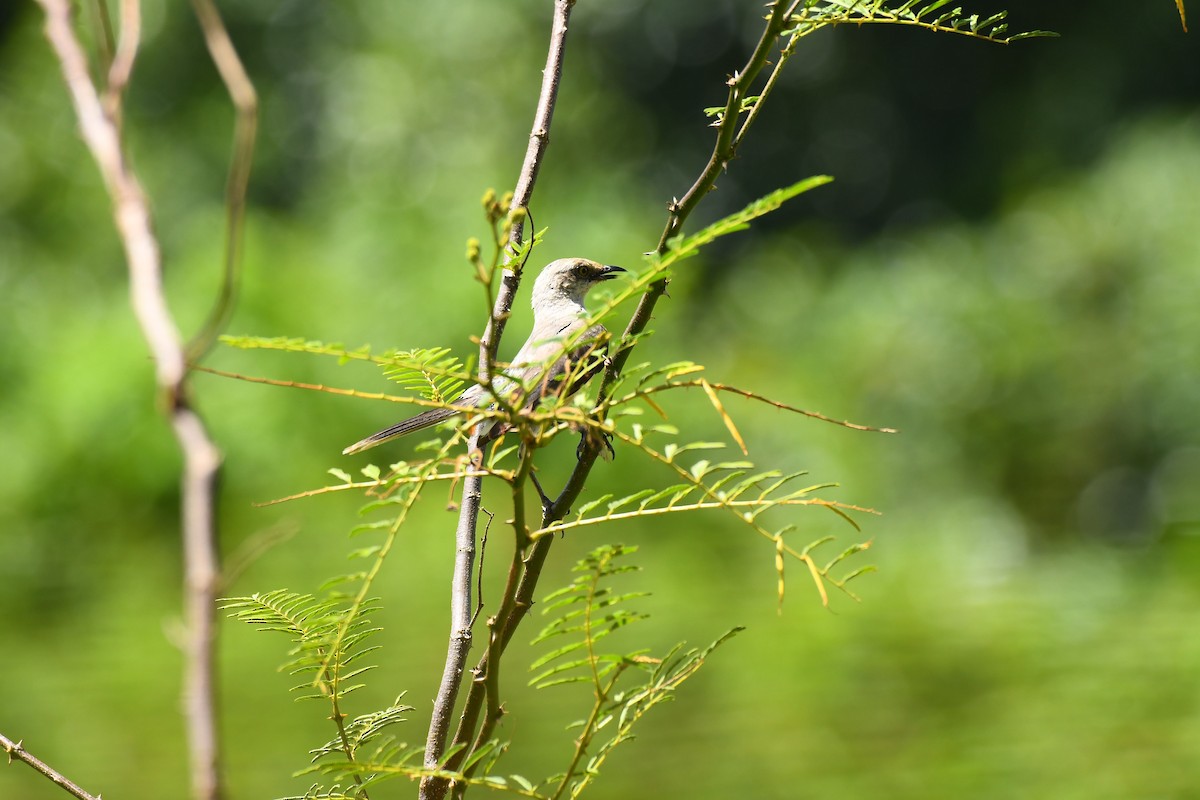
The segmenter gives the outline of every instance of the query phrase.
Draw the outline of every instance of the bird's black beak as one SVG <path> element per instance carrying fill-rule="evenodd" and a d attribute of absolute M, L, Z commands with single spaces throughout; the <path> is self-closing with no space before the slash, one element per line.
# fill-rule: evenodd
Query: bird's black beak
<path fill-rule="evenodd" d="M 598 279 L 602 281 L 612 279 L 619 273 L 626 273 L 625 269 L 621 267 L 612 265 L 604 265 L 602 268 Z"/>

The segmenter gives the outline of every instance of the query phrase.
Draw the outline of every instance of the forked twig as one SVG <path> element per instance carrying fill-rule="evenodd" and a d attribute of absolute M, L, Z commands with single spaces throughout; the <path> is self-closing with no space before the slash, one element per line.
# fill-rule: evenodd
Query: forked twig
<path fill-rule="evenodd" d="M 38 0 L 46 13 L 46 35 L 58 59 L 86 143 L 98 167 L 112 201 L 117 230 L 124 246 L 130 278 L 133 309 L 154 361 L 158 388 L 184 458 L 182 517 L 185 583 L 186 658 L 184 699 L 194 795 L 200 800 L 213 800 L 221 795 L 215 702 L 214 667 L 215 595 L 219 582 L 215 524 L 216 479 L 222 457 L 201 419 L 191 406 L 186 394 L 187 362 L 183 341 L 163 293 L 161 257 L 145 194 L 124 152 L 119 121 L 120 94 L 133 68 L 140 25 L 138 2 L 123 2 L 120 44 L 112 66 L 110 88 L 103 101 L 89 75 L 86 56 L 72 26 L 69 0 Z"/>

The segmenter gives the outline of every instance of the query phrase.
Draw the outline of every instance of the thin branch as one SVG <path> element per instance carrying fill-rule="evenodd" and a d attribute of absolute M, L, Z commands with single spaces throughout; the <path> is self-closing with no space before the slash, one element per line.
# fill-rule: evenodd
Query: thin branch
<path fill-rule="evenodd" d="M 182 515 L 185 586 L 185 617 L 187 628 L 184 704 L 191 759 L 193 794 L 201 800 L 213 800 L 220 796 L 214 678 L 215 595 L 219 581 L 214 514 L 216 479 L 221 457 L 197 414 L 191 408 L 185 393 L 187 370 L 182 340 L 163 293 L 161 259 L 145 195 L 124 153 L 117 118 L 107 112 L 88 73 L 86 57 L 71 25 L 71 8 L 68 0 L 38 0 L 46 14 L 46 35 L 59 60 L 84 139 L 95 160 L 113 202 L 117 230 L 124 246 L 130 277 L 133 309 L 155 363 L 157 383 L 184 459 Z M 122 49 L 131 63 L 137 43 L 126 44 L 129 32 L 137 30 L 137 3 L 123 3 Z"/>
<path fill-rule="evenodd" d="M 515 543 L 501 603 L 495 615 L 488 620 L 489 635 L 486 652 L 481 662 L 484 670 L 475 672 L 475 686 L 482 686 L 484 693 L 484 716 L 468 752 L 476 752 L 488 742 L 504 713 L 500 697 L 500 656 L 505 644 L 503 625 L 511 617 L 516 599 L 516 591 L 524 571 L 524 555 L 531 537 L 527 517 L 525 492 L 527 478 L 532 474 L 533 457 L 537 447 L 532 436 L 522 442 L 520 463 L 511 482 L 513 517 L 510 523 L 515 533 Z M 468 726 L 461 721 L 455 735 L 455 744 L 465 743 L 475 725 L 473 715 Z M 470 778 L 482 764 L 478 761 L 464 768 L 464 774 Z M 465 791 L 465 785 L 456 791 L 456 796 Z M 455 761 L 455 770 L 462 761 Z"/>
<path fill-rule="evenodd" d="M 527 208 L 530 203 L 536 180 L 550 140 L 550 131 L 561 78 L 569 19 L 576 0 L 555 0 L 550 42 L 536 111 L 525 156 L 514 191 L 511 208 Z M 481 366 L 491 364 L 511 310 L 521 276 L 519 271 L 508 269 L 504 274 L 489 323 L 481 342 Z M 509 240 L 510 252 L 516 250 L 523 243 L 523 224 L 518 222 L 512 226 Z"/>
<path fill-rule="evenodd" d="M 96 32 L 96 45 L 100 66 L 101 73 L 110 70 L 113 61 L 114 45 L 114 35 L 108 9 L 105 0 L 93 0 L 86 4 L 92 26 Z"/>
<path fill-rule="evenodd" d="M 191 761 L 193 796 L 200 800 L 216 800 L 222 796 L 215 674 L 216 603 L 221 581 L 215 515 L 217 484 L 221 460 L 220 452 L 209 436 L 201 418 L 184 403 L 178 403 L 172 415 L 172 424 L 185 457 L 183 492 L 185 583 L 185 617 L 187 629 L 184 700 Z"/>
<path fill-rule="evenodd" d="M 531 538 L 538 539 L 571 529 L 615 521 L 644 518 L 714 509 L 744 509 L 748 513 L 760 512 L 769 508 L 796 506 L 810 506 L 835 507 L 865 513 L 879 513 L 872 509 L 851 504 L 817 498 L 799 499 L 797 497 L 777 500 L 708 500 L 662 507 L 639 508 L 633 511 L 612 513 L 594 517 L 585 517 L 570 521 L 559 521 L 546 528 L 531 532 Z"/>
<path fill-rule="evenodd" d="M 9 764 L 15 759 L 24 762 L 70 794 L 80 800 L 100 800 L 99 795 L 92 795 L 64 776 L 56 770 L 24 749 L 21 741 L 13 741 L 0 733 L 0 745 L 8 756 Z"/>
<path fill-rule="evenodd" d="M 189 360 L 195 362 L 207 353 L 227 323 L 233 308 L 240 269 L 246 199 L 257 131 L 258 111 L 257 94 L 232 43 L 218 10 L 212 0 L 192 0 L 193 8 L 203 32 L 207 48 L 235 107 L 236 113 L 233 150 L 226 185 L 226 235 L 223 276 L 219 292 L 205 324 L 189 345 Z"/>
<path fill-rule="evenodd" d="M 445 742 L 457 697 L 461 685 L 473 635 L 471 625 L 473 618 L 470 597 L 475 554 L 475 532 L 482 496 L 482 477 L 467 477 L 463 483 L 459 520 L 456 530 L 456 552 L 451 588 L 451 630 L 443 673 L 435 701 L 426 743 L 424 765 L 431 770 L 439 767 L 445 750 Z M 442 800 L 448 788 L 448 784 L 444 779 L 430 777 L 422 780 L 419 792 L 420 800 Z M 480 451 L 481 436 L 478 432 L 469 437 L 468 453 L 472 458 Z"/>
<path fill-rule="evenodd" d="M 482 477 L 469 477 L 464 480 L 459 520 L 456 531 L 456 557 L 452 581 L 451 630 L 443 676 L 436 696 L 426 744 L 424 764 L 429 769 L 438 768 L 441 764 L 455 704 L 463 679 L 470 647 L 472 618 L 470 597 L 475 551 L 475 535 L 482 492 Z M 549 48 L 531 134 L 511 205 L 514 209 L 529 206 L 537 176 L 549 142 L 549 135 L 560 84 L 569 19 L 575 0 L 555 0 Z M 480 380 L 489 383 L 496 351 L 512 306 L 521 276 L 518 269 L 506 269 L 486 329 L 480 341 Z M 442 800 L 450 786 L 445 778 L 431 777 L 422 780 L 419 795 L 422 800 Z M 510 252 L 516 251 L 522 243 L 523 225 L 519 220 L 512 227 L 510 234 Z M 476 453 L 482 443 L 480 433 L 471 436 L 468 453 Z"/>
<path fill-rule="evenodd" d="M 680 231 L 684 222 L 707 193 L 714 188 L 716 179 L 727 167 L 734 156 L 737 142 L 735 136 L 740 109 L 750 87 L 764 66 L 781 32 L 787 23 L 789 8 L 795 8 L 794 4 L 787 7 L 781 1 L 774 4 L 768 22 L 756 47 L 743 69 L 732 76 L 727 82 L 729 93 L 726 107 L 717 130 L 717 136 L 710 159 L 695 182 L 681 200 L 668 205 L 670 214 L 656 251 L 665 254 L 670 239 Z"/>
<path fill-rule="evenodd" d="M 736 134 L 740 109 L 749 89 L 765 65 L 788 21 L 788 13 L 796 7 L 794 0 L 789 3 L 778 0 L 773 5 L 760 39 L 744 68 L 728 80 L 729 92 L 725 109 L 720 119 L 712 154 L 699 176 L 682 200 L 672 200 L 668 205 L 668 218 L 656 250 L 660 254 L 666 253 L 670 242 L 682 229 L 684 223 L 705 195 L 714 188 L 716 179 L 732 159 L 738 142 Z M 610 361 L 599 390 L 599 403 L 603 402 L 631 355 L 638 336 L 643 333 L 651 318 L 657 302 L 666 292 L 668 279 L 663 277 L 652 283 L 637 305 L 621 339 L 622 345 Z M 588 439 L 581 448 L 581 455 L 562 493 L 549 510 L 549 523 L 562 519 L 580 493 L 601 450 L 601 443 Z"/>
<path fill-rule="evenodd" d="M 740 144 L 757 118 L 761 108 L 765 103 L 775 86 L 784 66 L 793 53 L 800 37 L 796 34 L 792 34 L 776 59 L 769 77 L 735 136 L 733 142 L 734 149 Z M 784 13 L 784 19 L 789 20 L 803 0 L 795 0 L 792 4 Z"/>
<path fill-rule="evenodd" d="M 105 109 L 116 122 L 120 124 L 121 103 L 127 86 L 131 77 L 139 46 L 141 22 L 140 13 L 140 3 L 136 0 L 121 0 L 121 30 L 114 57 L 110 59 L 107 71 L 107 83 L 103 97 Z M 101 1 L 101 17 L 106 27 L 105 38 L 111 39 L 112 34 L 107 12 Z"/>
<path fill-rule="evenodd" d="M 649 395 L 678 388 L 692 388 L 705 385 L 716 391 L 730 393 L 770 405 L 776 408 L 855 430 L 867 432 L 875 432 L 892 434 L 899 433 L 897 429 L 885 427 L 875 427 L 838 419 L 813 411 L 804 409 L 774 400 L 763 395 L 724 384 L 705 381 L 701 380 L 673 381 L 632 391 L 623 397 L 615 401 L 614 405 L 624 404 L 635 398 L 648 399 Z"/>

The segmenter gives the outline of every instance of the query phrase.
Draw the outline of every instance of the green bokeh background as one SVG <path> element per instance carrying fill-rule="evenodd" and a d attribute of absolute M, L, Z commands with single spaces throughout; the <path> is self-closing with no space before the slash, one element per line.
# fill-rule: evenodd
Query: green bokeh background
<path fill-rule="evenodd" d="M 838 180 L 683 265 L 640 357 L 700 360 L 715 378 L 841 418 L 902 429 L 898 436 L 861 433 L 729 401 L 757 463 L 840 483 L 828 496 L 882 511 L 861 521 L 879 572 L 858 582 L 862 604 L 837 596 L 828 612 L 795 567 L 783 615 L 777 615 L 772 547 L 716 515 L 579 531 L 555 545 L 545 588 L 565 584 L 573 559 L 605 540 L 638 544 L 651 620 L 626 634 L 628 648 L 704 644 L 735 624 L 748 626 L 610 761 L 593 797 L 930 798 L 1191 798 L 1200 796 L 1200 57 L 1169 2 L 1095 3 L 1013 2 L 1014 26 L 1052 28 L 1064 36 L 1003 47 L 911 30 L 845 29 L 812 38 L 693 228 L 783 184 L 821 172 Z M 34 3 L 16 2 L 0 12 L 0 608 L 0 729 L 92 791 L 110 798 L 185 797 L 187 786 L 179 702 L 178 452 L 154 402 L 151 365 L 131 316 L 121 252 L 99 177 L 82 145 Z M 229 331 L 398 347 L 450 345 L 467 355 L 483 309 L 463 255 L 466 238 L 485 234 L 477 198 L 516 179 L 545 53 L 549 2 L 428 4 L 275 0 L 222 5 L 263 101 L 241 297 Z M 578 2 L 560 104 L 533 212 L 549 233 L 537 261 L 575 254 L 631 265 L 657 241 L 667 199 L 685 192 L 712 143 L 699 109 L 723 102 L 722 82 L 753 44 L 760 4 L 729 0 Z M 303 592 L 344 571 L 359 499 L 345 495 L 262 508 L 253 504 L 324 484 L 344 444 L 395 419 L 395 406 L 197 375 L 192 388 L 226 456 L 221 512 L 226 553 L 268 536 L 282 540 L 233 579 L 230 595 L 285 586 Z M 146 38 L 126 112 L 132 154 L 153 202 L 172 304 L 186 332 L 200 324 L 219 279 L 224 175 L 233 117 L 186 7 L 146 2 Z M 285 642 L 225 621 L 221 653 L 222 710 L 231 798 L 303 793 L 305 751 L 329 738 L 320 707 L 294 703 L 277 673 Z M 431 494 L 385 570 L 380 665 L 351 713 L 366 711 L 406 690 L 415 710 L 404 736 L 421 741 L 444 649 L 453 518 Z M 531 693 L 523 687 L 531 623 L 506 674 L 508 770 L 536 777 L 561 769 L 587 698 L 563 688 Z M 218 350 L 210 364 L 250 374 L 383 391 L 376 369 L 301 357 Z M 670 482 L 670 476 L 626 452 L 595 472 L 590 495 Z M 673 400 L 671 420 L 700 440 L 724 435 L 702 396 Z M 63 796 L 21 764 L 0 769 L 0 799 Z M 799 537 L 856 536 L 832 514 L 798 512 Z M 497 541 L 485 570 L 492 587 L 506 555 Z M 564 471 L 572 448 L 562 442 L 544 472 Z M 408 796 L 413 788 L 397 782 L 378 796 Z"/>

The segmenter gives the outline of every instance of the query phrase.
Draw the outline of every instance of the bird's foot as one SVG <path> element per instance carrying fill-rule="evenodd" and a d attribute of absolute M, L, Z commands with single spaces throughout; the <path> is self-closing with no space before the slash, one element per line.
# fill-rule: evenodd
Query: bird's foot
<path fill-rule="evenodd" d="M 546 494 L 536 476 L 536 472 L 530 471 L 529 476 L 539 496 L 543 512 L 543 516 L 547 516 L 553 507 L 554 503 Z"/>
<path fill-rule="evenodd" d="M 613 435 L 605 431 L 598 431 L 592 428 L 586 428 L 581 435 L 581 439 L 577 447 L 577 459 L 582 459 L 588 451 L 595 447 L 600 458 L 606 461 L 615 461 L 615 450 L 612 444 Z"/>

